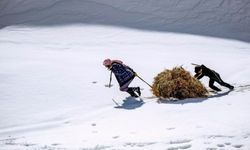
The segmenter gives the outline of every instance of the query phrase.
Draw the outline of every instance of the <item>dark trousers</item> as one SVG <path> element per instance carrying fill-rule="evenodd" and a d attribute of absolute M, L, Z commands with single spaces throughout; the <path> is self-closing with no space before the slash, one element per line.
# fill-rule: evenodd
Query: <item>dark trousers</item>
<path fill-rule="evenodd" d="M 209 87 L 213 89 L 213 90 L 220 91 L 222 90 L 218 88 L 219 87 L 214 86 L 214 82 L 216 82 L 223 86 L 227 87 L 227 88 L 231 89 L 235 88 L 233 86 L 223 81 L 217 73 L 217 77 L 215 78 L 210 78 L 209 83 Z"/>

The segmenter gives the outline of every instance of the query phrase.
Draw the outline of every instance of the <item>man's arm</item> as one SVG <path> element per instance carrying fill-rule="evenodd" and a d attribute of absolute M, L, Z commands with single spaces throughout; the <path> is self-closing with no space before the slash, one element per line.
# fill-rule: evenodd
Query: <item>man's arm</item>
<path fill-rule="evenodd" d="M 202 72 L 202 68 L 199 72 L 194 75 L 194 77 L 198 79 L 198 80 L 202 78 L 204 75 Z"/>
<path fill-rule="evenodd" d="M 199 79 L 198 80 L 202 78 L 204 75 L 202 74 L 196 74 L 195 78 Z"/>

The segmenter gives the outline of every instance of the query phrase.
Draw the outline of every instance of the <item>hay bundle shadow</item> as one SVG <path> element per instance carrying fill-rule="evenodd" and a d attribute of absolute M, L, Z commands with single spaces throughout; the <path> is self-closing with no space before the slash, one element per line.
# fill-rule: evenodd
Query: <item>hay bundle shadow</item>
<path fill-rule="evenodd" d="M 200 81 L 196 79 L 187 71 L 184 68 L 180 67 L 176 67 L 171 70 L 167 69 L 157 75 L 154 79 L 152 91 L 154 95 L 161 99 L 178 98 L 176 99 L 194 98 L 203 97 L 207 97 L 208 92 L 206 88 L 204 87 Z"/>

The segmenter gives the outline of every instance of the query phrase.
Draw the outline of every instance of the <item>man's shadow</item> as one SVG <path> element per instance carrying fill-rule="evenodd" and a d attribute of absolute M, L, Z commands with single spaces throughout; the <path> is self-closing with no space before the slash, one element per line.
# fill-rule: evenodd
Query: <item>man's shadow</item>
<path fill-rule="evenodd" d="M 140 98 L 136 98 L 129 96 L 131 97 L 126 97 L 123 101 L 123 103 L 119 105 L 114 107 L 115 108 L 125 109 L 129 110 L 134 109 L 141 107 L 144 103 L 144 101 Z"/>
<path fill-rule="evenodd" d="M 171 100 L 161 101 L 157 101 L 161 104 L 181 104 L 196 103 L 200 103 L 209 99 L 213 98 L 217 98 L 222 97 L 227 95 L 234 90 L 230 90 L 222 93 L 217 93 L 217 94 L 202 98 L 189 98 L 182 100 L 173 100 L 169 99 Z"/>

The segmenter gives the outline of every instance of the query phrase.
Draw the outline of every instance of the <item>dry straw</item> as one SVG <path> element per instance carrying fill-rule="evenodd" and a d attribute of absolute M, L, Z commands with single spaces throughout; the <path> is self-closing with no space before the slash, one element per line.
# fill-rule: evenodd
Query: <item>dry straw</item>
<path fill-rule="evenodd" d="M 181 99 L 190 98 L 207 97 L 208 92 L 201 82 L 195 78 L 187 71 L 184 68 L 180 67 L 176 67 L 171 70 L 167 69 L 157 75 L 154 79 L 154 81 L 152 91 L 154 95 L 163 100 L 166 99 L 174 98 Z"/>

